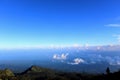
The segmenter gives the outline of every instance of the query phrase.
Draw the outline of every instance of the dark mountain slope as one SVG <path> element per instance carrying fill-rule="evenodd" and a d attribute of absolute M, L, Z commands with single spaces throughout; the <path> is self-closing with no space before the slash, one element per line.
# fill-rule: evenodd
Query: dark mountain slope
<path fill-rule="evenodd" d="M 106 74 L 100 74 L 102 75 L 98 74 L 100 75 L 85 74 L 70 72 L 61 72 L 49 69 L 36 66 L 32 66 L 23 72 L 19 74 L 14 74 L 11 70 L 7 69 L 3 70 L 0 70 L 0 80 L 120 80 L 120 71 L 114 73 L 110 73 L 110 72 L 109 70 L 105 71 L 108 73 Z"/>

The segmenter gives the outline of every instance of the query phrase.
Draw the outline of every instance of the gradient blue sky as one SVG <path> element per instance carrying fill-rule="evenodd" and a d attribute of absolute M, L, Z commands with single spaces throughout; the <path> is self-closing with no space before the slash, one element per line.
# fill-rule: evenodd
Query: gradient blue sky
<path fill-rule="evenodd" d="M 36 46 L 34 45 L 48 46 L 52 44 L 55 45 L 69 45 L 78 44 L 82 45 L 86 44 L 95 45 L 119 44 L 120 38 L 120 0 L 0 0 L 0 46 L 3 47 L 9 47 L 14 46 L 12 47 L 21 46 Z"/>

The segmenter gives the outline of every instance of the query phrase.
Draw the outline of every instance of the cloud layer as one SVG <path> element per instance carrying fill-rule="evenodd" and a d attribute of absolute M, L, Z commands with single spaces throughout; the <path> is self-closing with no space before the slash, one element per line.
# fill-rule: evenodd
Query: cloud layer
<path fill-rule="evenodd" d="M 116 34 L 118 35 L 112 35 L 117 38 L 117 39 L 120 44 L 120 34 Z"/>
<path fill-rule="evenodd" d="M 60 54 L 55 54 L 53 55 L 53 59 L 60 60 L 66 60 L 66 59 L 68 55 L 68 53 L 66 54 L 62 53 L 64 54 L 58 55 Z"/>
<path fill-rule="evenodd" d="M 70 62 L 67 64 L 75 65 L 86 62 L 81 58 L 76 58 L 73 60 L 74 61 L 70 63 Z"/>
<path fill-rule="evenodd" d="M 113 27 L 120 27 L 120 24 L 108 24 L 104 26 Z"/>

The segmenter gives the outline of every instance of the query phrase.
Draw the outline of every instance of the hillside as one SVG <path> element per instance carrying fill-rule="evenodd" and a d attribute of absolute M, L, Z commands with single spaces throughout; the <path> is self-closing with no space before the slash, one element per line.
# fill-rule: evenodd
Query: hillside
<path fill-rule="evenodd" d="M 13 73 L 10 69 L 0 70 L 0 80 L 120 80 L 120 71 L 112 73 L 109 73 L 109 70 L 107 74 L 102 74 L 96 75 L 88 74 L 78 73 L 70 72 L 72 73 L 65 72 L 61 72 L 45 68 L 44 68 L 37 66 L 31 66 L 31 67 L 24 71 L 24 72 L 17 74 Z"/>

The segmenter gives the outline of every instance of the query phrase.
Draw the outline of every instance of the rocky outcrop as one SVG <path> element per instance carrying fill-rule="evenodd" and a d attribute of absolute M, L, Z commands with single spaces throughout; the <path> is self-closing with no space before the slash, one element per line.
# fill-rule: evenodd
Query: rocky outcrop
<path fill-rule="evenodd" d="M 15 76 L 13 72 L 9 69 L 4 69 L 6 70 L 0 70 L 0 77 L 5 76 L 9 76 L 7 77 L 11 76 Z"/>

